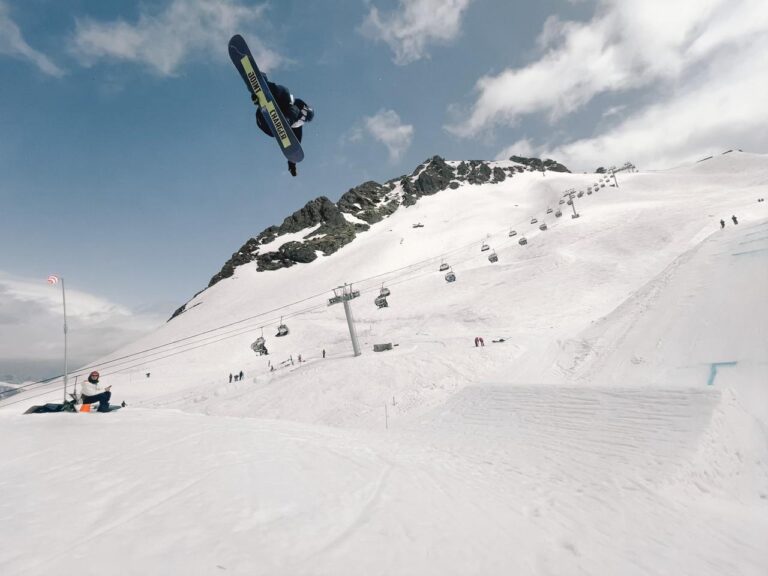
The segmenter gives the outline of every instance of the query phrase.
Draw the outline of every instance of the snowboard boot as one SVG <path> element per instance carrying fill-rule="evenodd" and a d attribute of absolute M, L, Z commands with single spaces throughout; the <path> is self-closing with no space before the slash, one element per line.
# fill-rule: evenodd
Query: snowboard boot
<path fill-rule="evenodd" d="M 290 174 L 294 177 L 297 175 L 296 164 L 290 161 L 288 161 L 288 167 Z"/>

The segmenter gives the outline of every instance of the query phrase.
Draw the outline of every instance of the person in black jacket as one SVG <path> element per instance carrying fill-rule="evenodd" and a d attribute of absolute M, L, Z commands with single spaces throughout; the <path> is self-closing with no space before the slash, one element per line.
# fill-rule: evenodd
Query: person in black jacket
<path fill-rule="evenodd" d="M 303 124 L 313 121 L 314 111 L 303 99 L 295 98 L 286 87 L 270 82 L 265 74 L 264 76 L 270 91 L 297 138 L 301 143 L 303 132 Z M 258 100 L 255 94 L 251 94 L 252 100 L 257 107 L 256 118 L 258 127 L 268 136 L 273 137 L 266 111 L 258 105 Z M 296 164 L 288 160 L 288 168 L 292 176 L 296 176 Z"/>

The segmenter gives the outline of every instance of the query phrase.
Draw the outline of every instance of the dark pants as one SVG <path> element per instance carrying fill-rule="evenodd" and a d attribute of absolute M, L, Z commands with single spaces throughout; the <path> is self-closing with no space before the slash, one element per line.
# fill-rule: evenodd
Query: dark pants
<path fill-rule="evenodd" d="M 111 395 L 111 391 L 106 391 L 99 394 L 93 396 L 89 396 L 83 395 L 83 404 L 90 404 L 99 402 L 99 406 L 98 410 L 104 412 L 109 411 L 109 402 Z"/>

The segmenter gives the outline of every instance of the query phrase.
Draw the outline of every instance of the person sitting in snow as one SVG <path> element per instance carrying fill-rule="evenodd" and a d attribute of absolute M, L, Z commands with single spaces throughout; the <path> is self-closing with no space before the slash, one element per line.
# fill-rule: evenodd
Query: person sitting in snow
<path fill-rule="evenodd" d="M 270 82 L 265 74 L 264 77 L 270 91 L 297 138 L 301 143 L 303 131 L 302 126 L 307 122 L 311 122 L 314 117 L 314 111 L 307 103 L 300 99 L 294 97 L 287 87 Z M 270 128 L 271 123 L 268 119 L 268 112 L 259 106 L 256 94 L 251 94 L 252 102 L 258 107 L 256 114 L 257 126 L 270 137 L 274 137 Z M 290 174 L 295 177 L 297 175 L 295 162 L 287 161 Z"/>
<path fill-rule="evenodd" d="M 100 375 L 98 371 L 92 371 L 88 378 L 83 384 L 81 393 L 84 405 L 99 402 L 98 412 L 109 412 L 109 401 L 111 397 L 111 386 L 107 386 L 103 388 L 99 385 Z"/>

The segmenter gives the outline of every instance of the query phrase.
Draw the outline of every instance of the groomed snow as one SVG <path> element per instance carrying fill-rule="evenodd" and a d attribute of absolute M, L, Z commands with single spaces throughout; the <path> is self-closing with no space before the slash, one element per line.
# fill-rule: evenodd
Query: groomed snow
<path fill-rule="evenodd" d="M 497 185 L 465 186 L 425 198 L 376 225 L 339 252 L 309 264 L 264 274 L 247 265 L 191 302 L 186 312 L 140 342 L 99 363 L 103 378 L 130 407 L 109 415 L 20 415 L 30 403 L 61 398 L 60 386 L 44 396 L 18 395 L 0 411 L 0 433 L 3 437 L 0 572 L 7 574 L 93 574 L 449 574 L 764 575 L 768 570 L 768 391 L 768 206 L 756 200 L 766 195 L 768 156 L 732 152 L 697 164 L 663 172 L 619 174 L 620 189 L 606 188 L 576 201 L 579 219 L 544 214 L 569 187 L 584 189 L 596 175 L 524 173 Z M 352 303 L 364 355 L 353 359 L 342 306 L 326 307 L 331 288 L 352 280 L 363 295 Z M 263 328 L 270 354 L 256 357 L 249 346 Z M 387 309 L 378 310 L 372 302 L 383 283 L 392 290 Z M 447 284 L 438 268 L 443 259 L 452 266 L 458 281 Z M 288 337 L 274 338 L 280 315 L 292 330 Z M 372 353 L 373 343 L 397 343 L 391 352 Z M 496 251 L 500 262 L 489 264 L 483 241 Z M 533 215 L 550 226 L 544 233 L 528 223 Z M 244 381 L 229 383 L 229 373 L 244 371 Z M 475 349 L 474 336 L 483 336 L 486 346 Z"/>

